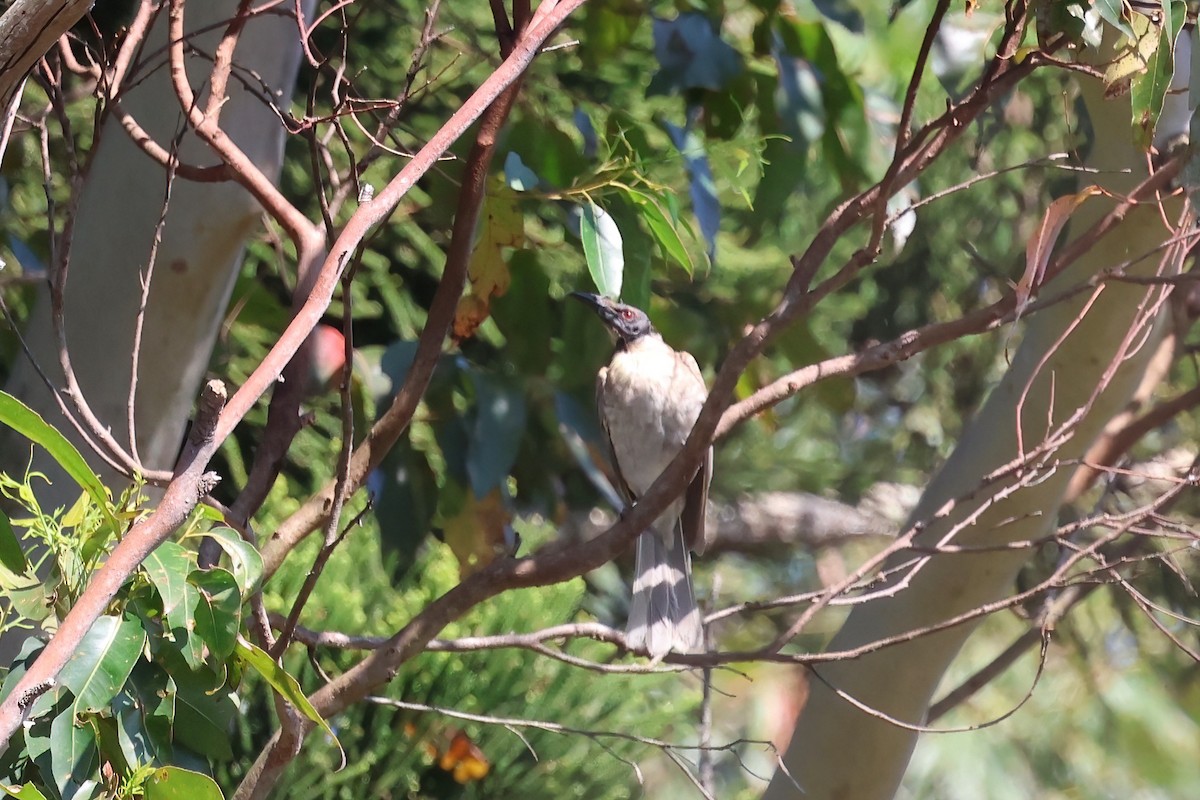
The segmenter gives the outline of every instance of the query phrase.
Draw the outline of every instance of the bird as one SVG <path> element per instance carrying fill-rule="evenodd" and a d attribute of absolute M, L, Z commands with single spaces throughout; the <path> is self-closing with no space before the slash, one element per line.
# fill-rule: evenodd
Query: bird
<path fill-rule="evenodd" d="M 576 292 L 571 295 L 594 309 L 614 339 L 615 350 L 608 364 L 599 371 L 596 388 L 597 410 L 610 450 L 619 490 L 627 504 L 636 503 L 684 446 L 709 392 L 694 356 L 668 346 L 641 309 L 595 294 Z M 705 546 L 705 511 L 712 474 L 712 450 L 711 446 L 683 496 L 675 500 L 638 536 L 632 597 L 625 639 L 631 649 L 644 649 L 654 658 L 671 652 L 694 653 L 703 651 L 703 628 L 693 589 L 689 550 L 701 555 Z"/>

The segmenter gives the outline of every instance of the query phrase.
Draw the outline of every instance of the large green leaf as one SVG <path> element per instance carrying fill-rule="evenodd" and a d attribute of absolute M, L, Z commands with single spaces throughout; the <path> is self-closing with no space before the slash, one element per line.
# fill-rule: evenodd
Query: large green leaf
<path fill-rule="evenodd" d="M 1174 72 L 1174 61 L 1175 45 L 1186 16 L 1186 4 L 1180 0 L 1168 0 L 1162 4 L 1163 18 L 1157 45 L 1149 56 L 1144 68 L 1132 77 L 1130 95 L 1135 141 L 1143 149 L 1149 149 L 1153 141 L 1155 131 Z"/>
<path fill-rule="evenodd" d="M 106 708 L 128 678 L 146 642 L 145 634 L 139 622 L 106 615 L 99 618 L 93 625 L 61 671 L 58 680 L 75 694 L 75 710 L 100 710 Z"/>
<path fill-rule="evenodd" d="M 130 763 L 143 764 L 157 764 L 169 761 L 171 750 L 171 740 L 175 714 L 177 688 L 175 683 L 165 670 L 152 663 L 141 661 L 135 668 L 127 684 L 114 700 L 112 706 L 117 723 L 118 744 Z"/>
<path fill-rule="evenodd" d="M 187 596 L 186 586 L 188 574 L 196 567 L 191 552 L 174 541 L 166 541 L 148 555 L 141 567 L 157 590 L 161 598 L 164 615 L 171 615 L 180 604 L 184 602 Z"/>
<path fill-rule="evenodd" d="M 236 696 L 218 686 L 212 686 L 212 677 L 201 672 L 189 672 L 176 671 L 173 676 L 176 685 L 173 729 L 174 739 L 193 751 L 211 758 L 224 760 L 232 757 L 229 732 L 238 708 Z"/>
<path fill-rule="evenodd" d="M 77 726 L 73 709 L 66 709 L 51 723 L 50 744 L 50 763 L 53 774 L 52 779 L 64 800 L 79 794 L 86 797 L 90 793 L 81 791 L 90 780 L 98 765 L 96 760 L 97 750 L 96 732 L 90 723 Z"/>
<path fill-rule="evenodd" d="M 247 597 L 257 589 L 263 572 L 263 563 L 261 555 L 257 549 L 234 530 L 227 527 L 216 527 L 206 533 L 207 537 L 214 539 L 228 555 L 230 559 L 230 569 L 236 581 L 243 598 Z"/>
<path fill-rule="evenodd" d="M 40 792 L 33 784 L 26 784 L 20 787 L 0 785 L 0 789 L 2 789 L 8 797 L 18 800 L 46 800 L 45 795 Z"/>
<path fill-rule="evenodd" d="M 240 624 L 241 597 L 236 579 L 230 572 L 222 568 L 215 568 L 210 570 L 197 570 L 192 572 L 187 581 L 199 591 L 199 598 L 194 610 L 195 634 L 202 639 L 216 659 L 222 661 L 233 652 Z"/>
<path fill-rule="evenodd" d="M 173 766 L 157 769 L 144 784 L 145 800 L 222 800 L 223 795 L 215 781 L 207 775 Z"/>
<path fill-rule="evenodd" d="M 624 260 L 621 235 L 613 218 L 595 203 L 589 202 L 582 206 L 580 234 L 589 273 L 600 294 L 615 299 L 620 299 L 623 278 Z"/>
<path fill-rule="evenodd" d="M 9 517 L 0 509 L 0 564 L 16 574 L 23 574 L 29 567 L 18 539 L 12 528 Z"/>
<path fill-rule="evenodd" d="M 6 425 L 41 447 L 90 495 L 114 529 L 119 530 L 119 525 L 109 509 L 107 490 L 73 444 L 35 412 L 19 400 L 6 392 L 0 391 L 0 424 Z"/>
<path fill-rule="evenodd" d="M 297 681 L 269 656 L 266 652 L 239 636 L 236 647 L 237 655 L 242 664 L 260 674 L 286 701 L 312 721 L 321 727 L 341 750 L 341 746 L 332 729 L 311 704 Z"/>

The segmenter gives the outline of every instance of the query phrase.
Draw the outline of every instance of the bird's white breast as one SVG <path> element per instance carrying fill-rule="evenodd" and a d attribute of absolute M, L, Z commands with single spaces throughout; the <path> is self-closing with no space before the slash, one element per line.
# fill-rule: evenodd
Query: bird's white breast
<path fill-rule="evenodd" d="M 684 444 L 703 403 L 705 394 L 703 382 L 660 337 L 646 337 L 615 354 L 608 367 L 602 391 L 603 413 L 620 470 L 631 491 L 637 496 L 644 494 Z"/>

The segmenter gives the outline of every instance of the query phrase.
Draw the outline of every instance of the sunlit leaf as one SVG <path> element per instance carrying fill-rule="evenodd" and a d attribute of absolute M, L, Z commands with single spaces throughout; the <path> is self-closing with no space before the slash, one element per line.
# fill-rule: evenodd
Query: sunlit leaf
<path fill-rule="evenodd" d="M 1130 20 L 1130 25 L 1135 37 L 1126 44 L 1124 51 L 1106 67 L 1104 74 L 1107 95 L 1113 96 L 1122 94 L 1129 89 L 1131 78 L 1140 73 L 1144 73 L 1159 44 L 1161 31 L 1144 14 L 1134 13 Z"/>
<path fill-rule="evenodd" d="M 1180 0 L 1170 0 L 1162 4 L 1163 20 L 1158 36 L 1158 44 L 1149 58 L 1144 71 L 1134 75 L 1131 81 L 1130 99 L 1133 117 L 1135 141 L 1141 148 L 1148 150 L 1153 143 L 1154 135 L 1173 76 L 1175 64 L 1174 56 L 1176 43 L 1186 17 L 1186 4 Z"/>
<path fill-rule="evenodd" d="M 461 299 L 456 311 L 453 330 L 456 340 L 471 337 L 488 316 L 492 298 L 506 293 L 511 279 L 504 249 L 521 247 L 524 242 L 523 217 L 511 193 L 496 191 L 497 187 L 492 183 L 494 190 L 489 192 L 483 204 L 477 240 L 468 265 L 470 292 Z"/>
<path fill-rule="evenodd" d="M 223 800 L 223 795 L 217 783 L 207 775 L 173 766 L 156 769 L 144 784 L 145 800 Z"/>
<path fill-rule="evenodd" d="M 580 225 L 580 235 L 589 272 L 599 293 L 613 299 L 620 299 L 623 279 L 624 259 L 621 234 L 611 216 L 592 201 L 582 206 Z"/>
<path fill-rule="evenodd" d="M 45 795 L 40 792 L 33 784 L 28 783 L 18 787 L 4 785 L 0 784 L 0 788 L 5 792 L 6 796 L 18 800 L 46 800 Z"/>
<path fill-rule="evenodd" d="M 631 200 L 666 257 L 680 266 L 690 275 L 694 272 L 695 265 L 677 230 L 678 222 L 670 217 L 658 198 L 646 193 L 623 186 L 626 194 Z"/>
<path fill-rule="evenodd" d="M 187 576 L 195 566 L 194 556 L 185 548 L 173 541 L 166 541 L 149 554 L 141 567 L 157 590 L 162 601 L 162 608 L 164 615 L 169 615 L 185 600 Z"/>
<path fill-rule="evenodd" d="M 655 247 L 655 241 L 642 221 L 642 214 L 630 199 L 624 195 L 611 198 L 607 209 L 622 232 L 622 249 L 625 262 L 624 266 L 621 298 L 623 302 L 642 308 L 649 308 L 651 299 L 652 254 L 661 248 Z"/>
<path fill-rule="evenodd" d="M 98 476 L 93 472 L 74 445 L 39 415 L 19 400 L 6 392 L 0 391 L 0 424 L 6 425 L 44 449 L 80 487 L 90 495 L 115 531 L 120 527 L 108 507 L 108 493 Z"/>
<path fill-rule="evenodd" d="M 261 555 L 256 548 L 233 529 L 221 526 L 206 532 L 206 536 L 216 541 L 229 557 L 231 571 L 237 582 L 238 588 L 243 597 L 247 597 L 257 589 L 262 576 L 263 564 Z"/>
<path fill-rule="evenodd" d="M 294 677 L 289 674 L 270 657 L 266 652 L 239 636 L 236 645 L 236 653 L 241 662 L 258 673 L 290 704 L 310 720 L 320 726 L 341 751 L 341 746 L 333 731 L 312 705 Z M 346 754 L 342 751 L 343 761 Z"/>
<path fill-rule="evenodd" d="M 138 622 L 114 616 L 106 615 L 98 618 L 68 660 L 59 675 L 59 681 L 74 693 L 76 707 L 81 710 L 98 710 L 106 708 L 128 677 L 145 644 L 145 632 Z"/>

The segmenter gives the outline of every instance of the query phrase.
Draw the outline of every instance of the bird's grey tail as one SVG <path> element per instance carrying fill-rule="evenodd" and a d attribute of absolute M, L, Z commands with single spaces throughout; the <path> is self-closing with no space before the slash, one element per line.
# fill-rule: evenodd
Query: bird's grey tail
<path fill-rule="evenodd" d="M 677 524 L 675 529 L 673 546 L 669 548 L 657 532 L 650 529 L 638 537 L 633 592 L 627 628 L 627 643 L 634 648 L 644 647 L 653 657 L 672 651 L 683 653 L 702 652 L 703 630 L 691 583 L 690 557 Z"/>

